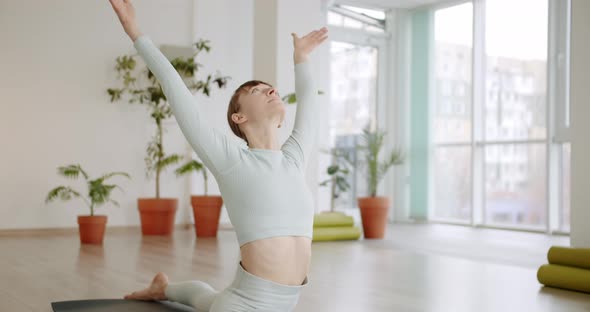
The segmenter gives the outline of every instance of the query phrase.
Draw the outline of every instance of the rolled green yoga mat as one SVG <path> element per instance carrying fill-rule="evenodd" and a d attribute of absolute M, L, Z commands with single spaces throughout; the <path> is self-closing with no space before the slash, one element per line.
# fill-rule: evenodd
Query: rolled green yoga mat
<path fill-rule="evenodd" d="M 317 227 L 313 229 L 313 241 L 321 241 L 344 240 L 354 240 L 359 239 L 361 233 L 359 227 L 352 227 L 348 226 L 346 227 Z"/>
<path fill-rule="evenodd" d="M 542 284 L 553 287 L 566 289 L 589 293 L 590 293 L 590 270 L 583 269 L 552 264 L 547 264 L 541 266 L 538 270 L 537 275 L 538 281 Z"/>
<path fill-rule="evenodd" d="M 339 227 L 348 226 L 352 227 L 354 224 L 354 220 L 352 216 L 345 215 L 344 213 L 338 212 L 322 212 L 314 215 L 314 222 L 313 227 Z"/>
<path fill-rule="evenodd" d="M 548 260 L 550 264 L 555 264 L 573 267 L 588 269 L 590 270 L 590 248 L 578 248 L 564 247 L 554 246 L 549 249 L 548 254 Z"/>

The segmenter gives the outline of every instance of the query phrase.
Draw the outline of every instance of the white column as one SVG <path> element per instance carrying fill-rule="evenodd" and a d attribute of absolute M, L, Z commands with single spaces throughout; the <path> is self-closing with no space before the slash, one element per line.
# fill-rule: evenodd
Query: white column
<path fill-rule="evenodd" d="M 278 5 L 277 0 L 254 0 L 254 18 L 253 67 L 254 79 L 261 80 L 276 86 L 277 82 L 277 30 L 278 26 L 277 7 Z"/>
<path fill-rule="evenodd" d="M 588 141 L 588 135 L 590 131 L 590 89 L 588 85 L 588 75 L 590 71 L 590 63 L 587 59 L 590 55 L 590 41 L 588 41 L 588 32 L 590 28 L 590 2 L 586 0 L 572 0 L 571 47 L 571 65 L 570 80 L 571 84 L 570 92 L 572 148 L 571 201 L 571 246 L 576 247 L 590 247 L 590 193 L 588 189 L 588 185 L 590 178 L 590 145 Z"/>

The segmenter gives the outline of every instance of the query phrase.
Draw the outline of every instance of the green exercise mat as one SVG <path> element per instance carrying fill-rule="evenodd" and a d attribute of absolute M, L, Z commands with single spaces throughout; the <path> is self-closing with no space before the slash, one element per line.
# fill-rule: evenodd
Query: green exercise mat
<path fill-rule="evenodd" d="M 355 240 L 360 238 L 361 232 L 359 228 L 355 227 L 348 226 L 346 227 L 317 227 L 313 229 L 313 241 L 321 241 L 344 240 Z"/>
<path fill-rule="evenodd" d="M 314 222 L 313 227 L 343 227 L 347 226 L 352 227 L 354 224 L 354 220 L 352 216 L 345 215 L 344 213 L 338 212 L 322 212 L 314 215 Z"/>
<path fill-rule="evenodd" d="M 590 293 L 590 270 L 553 264 L 545 264 L 538 269 L 537 276 L 539 282 L 547 286 L 572 290 L 583 292 Z"/>
<path fill-rule="evenodd" d="M 588 269 L 590 270 L 590 248 L 574 248 L 568 247 L 552 246 L 548 252 L 548 260 L 550 264 L 555 264 L 573 267 Z"/>
<path fill-rule="evenodd" d="M 52 302 L 51 306 L 54 312 L 108 312 L 153 312 L 184 312 L 195 311 L 192 307 L 168 301 L 145 301 L 118 299 L 96 299 L 92 300 L 82 300 L 68 301 Z"/>

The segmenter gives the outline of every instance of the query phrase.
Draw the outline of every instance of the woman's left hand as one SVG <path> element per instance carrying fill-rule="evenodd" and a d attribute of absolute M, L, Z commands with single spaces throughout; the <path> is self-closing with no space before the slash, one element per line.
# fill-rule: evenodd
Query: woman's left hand
<path fill-rule="evenodd" d="M 328 38 L 328 31 L 326 27 L 311 32 L 304 36 L 300 38 L 294 33 L 291 34 L 293 38 L 294 50 L 294 58 L 295 64 L 301 63 L 307 61 L 309 53 L 312 51 L 324 41 Z"/>

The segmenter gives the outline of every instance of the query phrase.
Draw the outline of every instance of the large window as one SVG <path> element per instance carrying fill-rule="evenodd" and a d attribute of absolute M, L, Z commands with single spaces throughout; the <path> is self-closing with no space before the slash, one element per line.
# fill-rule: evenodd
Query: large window
<path fill-rule="evenodd" d="M 338 149 L 339 154 L 345 154 L 353 162 L 357 163 L 362 156 L 357 152 L 356 145 L 362 144 L 361 139 L 362 129 L 368 125 L 375 126 L 377 122 L 377 115 L 379 100 L 379 80 L 384 78 L 380 75 L 381 62 L 386 54 L 384 50 L 385 13 L 382 11 L 342 5 L 333 5 L 327 13 L 327 19 L 330 30 L 330 104 L 329 125 L 330 143 L 329 148 Z M 367 196 L 368 186 L 365 177 L 358 168 L 350 167 L 351 171 L 346 178 L 351 189 L 335 199 L 334 206 L 336 210 L 353 209 L 357 207 L 357 197 Z M 320 161 L 320 173 L 326 179 L 326 164 Z"/>
<path fill-rule="evenodd" d="M 554 40 L 550 46 L 549 38 L 558 38 L 567 33 L 563 28 L 566 23 L 563 14 L 559 14 L 561 4 L 549 6 L 549 1 L 535 0 L 483 0 L 455 5 L 434 10 L 432 26 L 433 38 L 433 62 L 431 68 L 432 83 L 430 104 L 432 117 L 430 129 L 433 146 L 430 163 L 432 186 L 430 209 L 434 220 L 505 227 L 544 230 L 549 228 L 569 231 L 569 168 L 570 148 L 566 138 L 559 145 L 549 139 L 554 135 L 550 122 L 557 116 L 567 121 L 567 85 L 563 68 L 567 56 L 563 52 L 566 41 Z M 549 220 L 551 211 L 557 211 L 558 225 L 551 226 Z M 547 51 L 557 51 L 551 61 Z M 554 195 L 556 205 L 550 207 Z M 558 181 L 557 185 L 550 183 L 551 179 Z M 557 127 L 568 122 L 557 122 Z M 557 12 L 550 16 L 551 9 Z"/>

